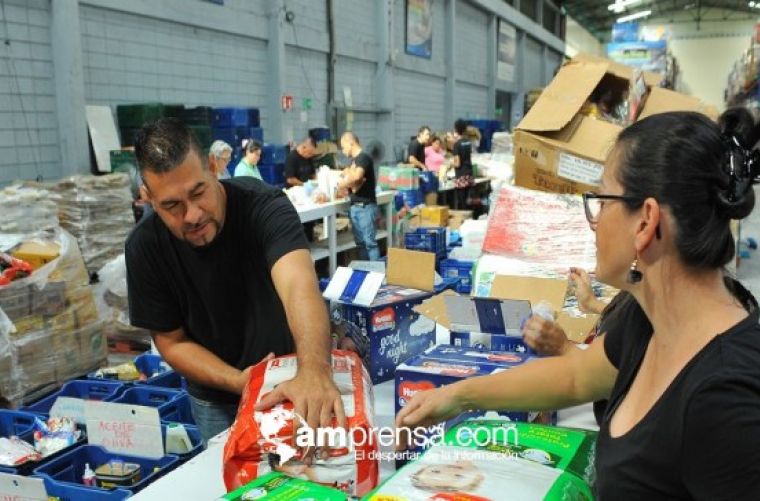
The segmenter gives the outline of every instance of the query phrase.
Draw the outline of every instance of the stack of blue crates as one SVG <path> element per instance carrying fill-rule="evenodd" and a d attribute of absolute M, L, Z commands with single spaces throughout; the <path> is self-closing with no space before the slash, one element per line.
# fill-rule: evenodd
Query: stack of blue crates
<path fill-rule="evenodd" d="M 446 228 L 430 227 L 420 228 L 405 234 L 405 249 L 435 253 L 436 257 L 436 268 L 441 261 L 446 259 L 447 255 L 446 238 Z"/>
<path fill-rule="evenodd" d="M 440 275 L 445 279 L 452 278 L 457 279 L 458 282 L 455 288 L 456 291 L 463 294 L 469 294 L 471 291 L 471 280 L 472 270 L 474 263 L 473 261 L 466 261 L 453 259 L 445 259 L 440 262 Z"/>

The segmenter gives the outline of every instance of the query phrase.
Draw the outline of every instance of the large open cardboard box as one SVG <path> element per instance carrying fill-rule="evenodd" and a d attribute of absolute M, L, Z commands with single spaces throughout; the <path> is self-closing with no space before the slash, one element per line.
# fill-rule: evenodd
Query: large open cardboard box
<path fill-rule="evenodd" d="M 633 68 L 594 56 L 580 54 L 564 65 L 517 127 L 514 136 L 515 184 L 527 188 L 560 193 L 580 193 L 594 189 L 599 183 L 606 158 L 622 128 L 618 125 L 582 114 L 581 110 L 592 94 L 605 90 L 619 93 L 626 89 L 633 76 Z M 640 108 L 639 119 L 669 111 L 690 111 L 707 112 L 706 107 L 697 99 L 658 87 L 661 76 L 645 71 L 642 76 L 649 91 Z"/>

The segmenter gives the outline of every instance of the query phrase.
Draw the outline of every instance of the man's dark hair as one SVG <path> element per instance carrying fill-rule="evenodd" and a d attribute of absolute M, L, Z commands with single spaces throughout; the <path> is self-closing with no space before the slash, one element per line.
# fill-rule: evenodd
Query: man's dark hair
<path fill-rule="evenodd" d="M 262 145 L 258 140 L 250 138 L 242 140 L 243 148 L 245 153 L 250 153 L 262 150 Z"/>
<path fill-rule="evenodd" d="M 344 135 L 351 138 L 354 143 L 360 146 L 361 146 L 360 140 L 356 134 L 350 131 L 346 131 L 345 133 L 344 131 Z"/>
<path fill-rule="evenodd" d="M 462 118 L 456 120 L 454 124 L 454 128 L 457 134 L 461 135 L 460 136 L 464 134 L 467 128 L 467 124 Z"/>
<path fill-rule="evenodd" d="M 200 157 L 203 166 L 207 168 L 207 161 L 197 140 L 192 133 L 182 122 L 175 118 L 164 118 L 156 121 L 144 124 L 135 137 L 135 155 L 141 174 L 147 170 L 158 174 L 169 172 L 182 163 L 191 149 Z"/>
<path fill-rule="evenodd" d="M 431 132 L 430 126 L 424 125 L 420 127 L 418 131 L 418 135 L 419 135 L 426 131 Z"/>

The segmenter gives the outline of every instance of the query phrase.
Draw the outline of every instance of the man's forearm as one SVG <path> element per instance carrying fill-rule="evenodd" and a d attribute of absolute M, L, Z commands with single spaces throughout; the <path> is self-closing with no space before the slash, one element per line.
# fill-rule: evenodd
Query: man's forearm
<path fill-rule="evenodd" d="M 217 356 L 199 344 L 189 340 L 182 340 L 162 347 L 162 343 L 157 343 L 160 353 L 167 363 L 178 372 L 190 380 L 201 385 L 239 394 L 242 389 L 241 384 L 242 371 L 229 365 Z"/>
<path fill-rule="evenodd" d="M 312 292 L 311 287 L 305 287 L 291 298 L 288 309 L 288 320 L 295 343 L 299 370 L 306 369 L 329 370 L 331 366 L 331 359 L 330 354 L 331 344 L 329 321 L 325 302 L 317 292 L 316 283 Z"/>

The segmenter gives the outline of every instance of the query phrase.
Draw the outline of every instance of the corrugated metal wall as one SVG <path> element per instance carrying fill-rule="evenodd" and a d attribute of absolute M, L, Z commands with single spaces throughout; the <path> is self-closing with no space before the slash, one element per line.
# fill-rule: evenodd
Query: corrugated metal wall
<path fill-rule="evenodd" d="M 54 73 L 50 35 L 50 3 L 46 0 L 5 0 L 0 15 L 0 39 L 10 41 L 0 45 L 0 184 L 15 179 L 33 179 L 40 175 L 46 178 L 59 176 L 61 162 L 56 111 Z"/>

